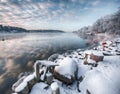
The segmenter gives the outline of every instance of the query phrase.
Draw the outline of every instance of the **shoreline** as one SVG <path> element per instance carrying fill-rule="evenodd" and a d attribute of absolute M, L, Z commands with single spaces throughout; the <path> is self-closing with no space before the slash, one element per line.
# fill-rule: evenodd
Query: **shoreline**
<path fill-rule="evenodd" d="M 89 49 L 85 49 L 83 50 L 83 49 L 77 49 L 77 50 L 68 51 L 62 54 L 54 54 L 48 58 L 48 60 L 45 61 L 44 60 L 42 61 L 42 60 L 38 60 L 38 61 L 43 62 L 43 61 L 47 63 L 48 62 L 50 63 L 50 62 L 53 62 L 53 63 L 60 64 L 62 62 L 64 64 L 64 62 L 68 63 L 67 62 L 71 62 L 71 61 L 69 61 L 69 60 L 73 60 L 74 61 L 75 60 L 75 62 L 77 62 L 77 66 L 79 70 L 79 68 L 80 68 L 79 72 L 78 72 L 79 74 L 77 74 L 82 76 L 79 76 L 79 77 L 77 76 L 78 78 L 77 79 L 80 79 L 82 77 L 83 81 L 80 80 L 80 83 L 79 80 L 75 80 L 79 82 L 78 84 L 79 84 L 77 88 L 78 89 L 78 91 L 77 90 L 75 94 L 79 94 L 79 93 L 76 93 L 80 91 L 84 92 L 84 88 L 86 87 L 84 85 L 86 82 L 87 79 L 89 81 L 89 78 L 91 79 L 92 76 L 92 79 L 99 80 L 94 78 L 94 76 L 98 75 L 102 79 L 102 81 L 105 81 L 104 77 L 103 76 L 104 75 L 104 72 L 103 72 L 103 74 L 99 74 L 99 72 L 96 71 L 98 69 L 101 72 L 101 71 L 105 71 L 106 74 L 106 67 L 103 66 L 107 66 L 108 68 L 111 68 L 112 65 L 116 66 L 118 63 L 120 68 L 119 59 L 120 56 L 117 54 L 117 51 L 115 49 L 117 49 L 120 54 L 119 50 L 120 48 L 116 48 L 117 47 L 117 44 L 116 44 L 116 47 L 114 43 L 116 42 L 106 41 L 107 44 L 106 45 L 105 51 L 104 48 L 102 48 L 102 47 L 105 47 L 102 45 L 101 44 L 99 46 L 93 45 L 90 47 Z M 112 48 L 112 50 L 110 48 L 109 51 L 113 52 L 113 54 L 110 54 L 110 56 L 106 55 L 105 54 L 103 55 L 103 54 L 106 51 L 107 52 L 108 49 L 107 49 L 107 46 L 108 48 L 114 47 Z M 33 88 L 32 91 L 29 92 L 30 94 L 34 94 L 34 92 L 36 92 L 37 91 L 38 92 L 38 91 L 41 92 L 42 91 L 42 89 L 38 90 Z M 65 90 L 67 92 L 67 89 L 69 92 L 75 92 L 74 90 L 69 89 L 67 87 L 65 87 L 66 89 Z M 92 57 L 91 58 L 89 57 L 89 60 L 88 60 L 88 57 L 86 57 L 86 54 L 88 54 L 88 55 L 94 55 L 94 57 Z M 109 90 L 109 88 L 106 87 L 106 85 L 104 85 L 104 83 L 103 82 L 100 83 L 100 82 L 97 83 L 98 85 L 102 83 L 103 86 L 105 86 L 106 89 Z M 97 62 L 97 61 L 95 62 L 96 58 L 95 58 L 95 54 L 98 57 L 99 57 L 98 60 L 100 59 L 100 61 Z M 54 80 L 58 83 L 60 83 L 59 81 L 56 81 L 57 78 L 62 77 L 60 75 L 58 75 L 59 77 L 56 78 L 55 76 Z M 64 90 L 64 88 L 59 84 L 61 90 Z M 82 86 L 83 89 L 79 88 L 79 86 L 81 86 L 81 82 L 83 85 Z M 86 73 L 83 73 L 81 74 L 81 71 L 83 71 L 83 70 L 86 71 Z M 94 90 L 94 92 L 98 92 L 99 91 L 99 92 L 101 92 L 99 89 L 98 91 L 94 90 L 94 87 L 93 90 Z M 93 50 L 93 49 L 90 49 L 90 48 L 92 48 L 92 47 L 96 47 L 96 49 Z M 116 70 L 117 73 L 115 76 L 118 76 L 119 79 L 118 73 L 117 70 Z M 86 64 L 84 60 L 86 60 L 86 58 L 87 58 L 87 63 Z M 110 74 L 112 74 L 113 71 L 111 69 Z M 91 85 L 93 84 L 93 85 L 96 85 L 94 83 L 89 83 Z M 62 91 L 62 93 L 61 94 L 66 94 L 65 92 Z M 69 59 L 68 61 L 64 61 L 64 59 L 66 60 L 66 59 Z M 102 92 L 108 92 L 106 90 L 105 91 L 103 90 Z M 110 75 L 111 79 L 114 77 Z M 115 64 L 114 62 L 116 60 L 117 63 Z M 32 74 L 31 75 L 34 77 L 34 73 Z M 91 75 L 87 75 L 87 74 L 91 73 Z M 60 80 L 62 84 L 63 77 L 62 80 Z M 109 82 L 109 80 L 106 80 L 106 82 Z M 88 85 L 88 88 L 86 89 L 90 90 Z M 89 91 L 91 93 L 92 92 L 93 93 L 93 91 Z M 98 68 L 101 68 L 102 67 L 102 70 Z M 71 88 L 74 88 L 74 85 Z M 50 89 L 47 89 L 50 92 Z M 67 66 L 65 67 L 63 66 L 64 68 L 66 68 Z M 66 69 L 62 69 L 62 70 L 66 70 Z M 63 71 L 61 73 L 64 73 L 65 71 L 64 72 Z M 109 75 L 107 79 L 109 79 Z M 118 81 L 118 79 L 114 81 Z M 111 92 L 113 92 L 112 90 L 114 90 L 112 89 Z M 112 57 L 109 59 L 109 57 Z M 37 63 L 37 60 L 35 64 Z M 116 68 L 113 68 L 115 70 Z M 38 94 L 38 93 L 35 93 L 35 94 Z M 96 94 L 99 94 L 99 93 L 96 93 Z M 118 94 L 118 93 L 115 93 L 115 94 Z M 57 72 L 59 73 L 60 71 Z M 40 82 L 39 84 L 42 83 Z M 101 45 L 101 47 L 99 47 Z M 105 58 L 103 59 L 103 57 Z M 88 69 L 86 70 L 86 68 Z M 119 68 L 117 68 L 118 70 Z M 18 80 L 18 82 L 20 81 Z M 45 82 L 43 81 L 43 83 Z M 115 85 L 115 83 L 113 83 Z M 112 88 L 114 88 L 111 86 Z M 59 67 L 60 65 L 58 66 Z M 85 79 L 84 76 L 85 76 Z M 109 93 L 112 94 L 112 93 Z M 119 41 L 118 41 L 120 43 Z M 96 64 L 98 64 L 96 65 Z M 113 64 L 111 65 L 111 64 Z M 84 69 L 82 70 L 82 69 Z M 103 69 L 105 69 L 103 70 Z M 68 73 L 68 74 L 70 74 Z M 93 75 L 91 76 L 91 75 Z M 65 76 L 65 77 L 67 77 Z M 86 77 L 88 77 L 86 78 Z M 65 83 L 63 82 L 65 84 Z M 73 82 L 75 84 L 75 83 Z M 118 92 L 116 91 L 116 92 Z M 120 44 L 119 44 L 120 45 Z M 120 47 L 120 46 L 119 46 Z M 91 54 L 90 54 L 91 53 Z M 94 53 L 94 54 L 93 53 Z M 116 53 L 116 54 L 115 53 Z M 102 58 L 101 57 L 102 57 Z M 117 60 L 116 59 L 117 59 Z M 44 64 L 44 63 L 43 63 Z M 102 64 L 102 65 L 101 64 Z M 69 65 L 68 66 L 69 66 Z M 72 67 L 71 67 L 72 68 Z M 76 68 L 75 68 L 76 69 Z M 85 68 L 85 69 L 84 68 Z M 72 70 L 73 70 L 73 69 Z M 67 72 L 67 71 L 66 71 Z M 80 73 L 79 72 L 80 72 Z M 55 74 L 54 74 L 55 75 Z M 90 76 L 90 77 L 89 77 Z M 106 77 L 107 77 L 107 76 Z M 69 77 L 68 77 L 69 78 Z M 102 78 L 101 77 L 102 77 Z M 59 79 L 58 80 L 59 80 Z M 113 80 L 114 80 L 114 79 Z M 64 80 L 65 81 L 65 80 Z M 23 82 L 24 83 L 24 82 Z M 35 82 L 36 83 L 36 82 Z M 38 83 L 38 82 L 37 82 Z M 106 83 L 107 84 L 107 83 Z M 15 84 L 14 85 L 15 85 Z M 49 86 L 49 85 L 48 85 Z M 97 86 L 98 87 L 98 86 Z M 15 88 L 14 88 L 15 89 Z M 31 90 L 31 89 L 30 90 Z M 36 91 L 35 90 L 36 90 Z M 41 91 L 40 90 L 41 90 Z M 30 92 L 31 92 L 31 93 Z M 42 92 L 43 93 L 43 92 Z M 24 94 L 24 93 L 23 93 Z"/>

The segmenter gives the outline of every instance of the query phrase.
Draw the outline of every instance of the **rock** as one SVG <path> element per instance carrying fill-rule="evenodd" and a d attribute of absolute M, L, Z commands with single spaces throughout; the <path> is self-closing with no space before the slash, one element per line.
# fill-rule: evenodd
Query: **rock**
<path fill-rule="evenodd" d="M 84 61 L 85 66 L 87 63 L 88 65 L 88 62 L 86 58 Z"/>
<path fill-rule="evenodd" d="M 84 55 L 85 59 L 88 59 L 89 56 L 92 52 L 92 50 L 86 50 L 84 53 L 85 57 Z"/>
<path fill-rule="evenodd" d="M 74 59 L 68 57 L 64 58 L 60 63 L 58 67 L 57 65 L 54 70 L 54 74 L 55 78 L 61 81 L 66 84 L 70 84 L 73 83 L 74 79 L 75 81 L 77 77 L 78 68 L 76 63 L 77 63 Z"/>
<path fill-rule="evenodd" d="M 72 84 L 73 80 L 75 80 L 72 76 L 72 78 L 65 77 L 65 76 L 60 74 L 56 71 L 54 71 L 54 74 L 55 78 L 61 81 L 66 84 Z"/>
<path fill-rule="evenodd" d="M 31 90 L 33 86 L 37 83 L 36 79 L 32 79 L 32 80 L 28 82 L 28 89 Z"/>
<path fill-rule="evenodd" d="M 28 86 L 26 87 L 20 92 L 17 94 L 29 94 L 29 90 Z"/>
<path fill-rule="evenodd" d="M 102 52 L 96 52 L 98 51 L 94 52 L 91 54 L 90 55 L 90 59 L 91 59 L 97 62 L 102 61 L 103 61 L 104 56 L 103 56 Z"/>
<path fill-rule="evenodd" d="M 112 45 L 113 42 L 111 41 L 104 41 L 100 44 L 104 47 L 107 47 Z"/>
<path fill-rule="evenodd" d="M 103 51 L 103 55 L 106 56 L 112 56 L 113 54 L 111 52 L 107 51 Z"/>
<path fill-rule="evenodd" d="M 18 79 L 23 78 L 21 77 L 26 76 L 30 75 L 30 72 L 23 72 L 18 75 Z"/>
<path fill-rule="evenodd" d="M 53 79 L 53 75 L 51 73 L 47 73 L 46 76 L 46 80 L 47 84 L 51 85 L 50 84 L 52 83 Z"/>
<path fill-rule="evenodd" d="M 15 93 L 22 94 L 28 94 L 32 87 L 32 86 L 36 83 L 35 78 L 34 72 L 33 74 L 29 74 L 31 75 L 21 77 L 14 85 L 13 83 L 12 89 Z"/>
<path fill-rule="evenodd" d="M 51 55 L 48 59 L 50 61 L 54 61 L 58 58 L 59 54 L 55 54 Z"/>
<path fill-rule="evenodd" d="M 18 80 L 18 82 L 17 82 L 12 86 L 12 90 L 16 92 L 18 94 L 28 94 L 29 92 L 29 88 L 26 83 L 25 88 L 23 84 L 23 89 L 22 90 L 18 90 L 17 87 L 22 83 L 24 78 L 20 78 L 22 79 Z M 22 87 L 21 86 L 21 88 L 22 88 Z"/>
<path fill-rule="evenodd" d="M 55 82 L 51 84 L 51 86 L 52 94 L 60 94 L 59 86 L 58 86 L 57 82 Z"/>
<path fill-rule="evenodd" d="M 12 85 L 12 89 L 14 92 L 16 88 L 22 83 L 25 78 L 25 76 L 24 76 L 20 78 L 17 82 Z"/>

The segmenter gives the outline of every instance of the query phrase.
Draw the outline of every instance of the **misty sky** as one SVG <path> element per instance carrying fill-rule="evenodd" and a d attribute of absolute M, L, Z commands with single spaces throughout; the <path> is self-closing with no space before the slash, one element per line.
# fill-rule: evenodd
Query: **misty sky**
<path fill-rule="evenodd" d="M 111 14 L 117 11 L 120 6 L 120 0 L 0 0 L 0 24 L 21 27 L 28 29 L 55 29 L 67 31 L 72 31 L 77 30 L 84 26 L 92 25 L 98 18 Z"/>

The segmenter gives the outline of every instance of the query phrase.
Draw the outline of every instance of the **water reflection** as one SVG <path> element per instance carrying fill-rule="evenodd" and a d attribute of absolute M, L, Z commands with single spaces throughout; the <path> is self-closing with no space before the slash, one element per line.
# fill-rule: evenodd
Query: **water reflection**
<path fill-rule="evenodd" d="M 82 39 L 75 35 L 70 33 L 33 33 L 31 34 L 4 34 L 4 37 L 7 39 L 4 41 L 0 41 L 0 93 L 5 94 L 10 94 L 12 85 L 17 79 L 18 74 L 22 72 L 28 71 L 32 71 L 34 62 L 38 59 L 46 59 L 52 54 L 58 52 L 58 53 L 62 53 L 67 50 L 72 49 L 80 48 L 85 47 L 85 43 Z M 2 35 L 0 36 L 1 38 L 2 36 Z"/>

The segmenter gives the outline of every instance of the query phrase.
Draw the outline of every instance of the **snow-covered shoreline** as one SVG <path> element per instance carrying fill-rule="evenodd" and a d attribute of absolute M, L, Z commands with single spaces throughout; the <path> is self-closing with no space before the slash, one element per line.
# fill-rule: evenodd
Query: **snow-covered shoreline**
<path fill-rule="evenodd" d="M 83 50 L 79 49 L 75 51 L 67 52 L 63 54 L 56 54 L 51 56 L 48 60 L 49 62 L 49 60 L 54 63 L 59 65 L 60 66 L 56 66 L 53 72 L 53 82 L 57 82 L 58 86 L 60 90 L 60 94 L 119 94 L 120 92 L 120 80 L 119 82 L 120 77 L 119 73 L 120 69 L 120 39 L 117 39 L 112 41 L 105 41 L 101 42 L 99 46 L 89 50 Z M 52 89 L 51 88 L 49 85 L 50 84 L 46 84 L 46 80 L 42 82 L 36 82 L 35 86 L 34 84 L 31 90 L 28 94 L 40 94 L 38 93 L 45 94 L 51 94 Z M 26 86 L 26 84 L 22 86 L 22 90 L 21 88 L 21 84 L 19 82 L 19 85 L 14 84 L 13 87 L 14 87 L 13 90 L 17 92 L 22 92 L 22 93 L 20 94 L 24 94 L 22 91 L 24 86 L 25 88 Z M 33 79 L 35 79 L 35 75 L 34 73 L 30 75 L 29 75 L 23 79 L 23 83 L 25 83 L 30 81 Z M 70 85 L 67 85 L 65 84 L 66 80 L 65 81 L 66 77 L 68 79 L 67 83 L 69 83 L 70 81 Z M 77 75 L 76 76 L 75 72 L 77 68 Z M 76 64 L 76 65 L 73 64 L 77 63 Z M 75 80 L 74 78 L 75 76 Z"/>

